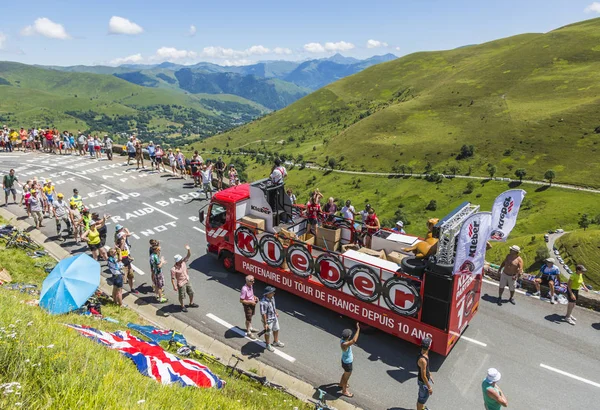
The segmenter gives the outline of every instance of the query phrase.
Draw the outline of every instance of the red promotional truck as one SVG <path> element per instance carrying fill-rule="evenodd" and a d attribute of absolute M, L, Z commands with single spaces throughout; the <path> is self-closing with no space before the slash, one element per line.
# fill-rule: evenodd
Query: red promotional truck
<path fill-rule="evenodd" d="M 432 350 L 442 355 L 448 354 L 478 310 L 482 274 L 454 275 L 453 266 L 457 235 L 466 218 L 478 211 L 479 207 L 465 202 L 438 222 L 432 230 L 432 236 L 439 239 L 435 255 L 426 259 L 418 259 L 402 249 L 418 245 L 423 239 L 382 229 L 373 235 L 369 250 L 355 245 L 360 226 L 342 218 L 334 218 L 326 228 L 317 228 L 317 237 L 307 234 L 307 219 L 290 201 L 282 185 L 273 185 L 267 179 L 254 183 L 234 186 L 216 193 L 207 208 L 199 211 L 199 219 L 206 227 L 207 251 L 220 259 L 227 270 L 254 275 L 257 279 L 353 319 L 415 344 L 428 335 L 432 340 Z"/>

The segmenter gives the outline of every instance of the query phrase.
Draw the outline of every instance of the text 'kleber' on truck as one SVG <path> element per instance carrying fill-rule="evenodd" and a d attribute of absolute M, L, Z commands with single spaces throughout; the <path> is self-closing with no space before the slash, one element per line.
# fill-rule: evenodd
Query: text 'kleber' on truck
<path fill-rule="evenodd" d="M 418 345 L 425 336 L 433 338 L 432 350 L 443 355 L 448 354 L 479 308 L 482 266 L 475 266 L 485 257 L 485 244 L 491 230 L 475 232 L 472 222 L 465 237 L 470 247 L 477 246 L 477 260 L 461 262 L 461 272 L 456 272 L 453 266 L 460 228 L 468 218 L 489 213 L 477 213 L 479 207 L 465 202 L 434 226 L 433 234 L 439 241 L 436 254 L 427 260 L 419 260 L 401 249 L 417 245 L 422 241 L 418 237 L 381 230 L 373 235 L 371 249 L 358 249 L 355 245 L 355 224 L 337 217 L 330 229 L 318 228 L 317 238 L 307 234 L 307 219 L 290 202 L 283 185 L 273 185 L 265 180 L 254 183 L 234 186 L 216 193 L 209 204 L 207 212 L 200 211 L 200 221 L 205 223 L 208 252 L 218 256 L 227 270 L 251 274 L 260 280 L 351 318 Z M 480 241 L 474 241 L 481 234 Z"/>

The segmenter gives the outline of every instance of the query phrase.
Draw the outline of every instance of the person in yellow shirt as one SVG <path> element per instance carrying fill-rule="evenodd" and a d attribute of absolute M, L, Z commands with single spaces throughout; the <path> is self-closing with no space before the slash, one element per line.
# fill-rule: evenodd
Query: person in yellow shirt
<path fill-rule="evenodd" d="M 54 203 L 54 198 L 55 188 L 51 180 L 47 180 L 44 185 L 43 188 L 43 192 L 45 197 L 44 206 L 44 212 L 46 213 L 50 213 Z"/>
<path fill-rule="evenodd" d="M 12 129 L 11 129 L 9 133 L 9 137 L 13 148 L 17 148 L 15 149 L 18 150 L 20 142 L 19 139 L 19 134 L 16 130 Z"/>
<path fill-rule="evenodd" d="M 567 292 L 568 302 L 567 313 L 565 316 L 565 321 L 572 325 L 576 325 L 576 319 L 572 315 L 573 310 L 576 304 L 579 290 L 584 288 L 584 291 L 589 292 L 583 281 L 583 273 L 588 271 L 587 270 L 584 265 L 576 265 L 576 271 L 570 277 L 567 283 Z"/>

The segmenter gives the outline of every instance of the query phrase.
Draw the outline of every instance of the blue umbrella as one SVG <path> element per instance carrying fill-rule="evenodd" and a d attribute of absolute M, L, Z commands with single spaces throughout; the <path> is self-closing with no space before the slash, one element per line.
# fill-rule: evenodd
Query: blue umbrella
<path fill-rule="evenodd" d="M 39 305 L 52 314 L 63 314 L 79 308 L 92 296 L 99 286 L 100 282 L 100 264 L 89 256 L 85 254 L 80 255 L 67 258 L 59 262 L 43 282 L 40 301 Z"/>

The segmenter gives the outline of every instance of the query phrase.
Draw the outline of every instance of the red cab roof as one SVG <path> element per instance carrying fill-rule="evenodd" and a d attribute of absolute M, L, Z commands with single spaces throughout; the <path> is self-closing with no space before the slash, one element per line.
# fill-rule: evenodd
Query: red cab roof
<path fill-rule="evenodd" d="M 213 199 L 222 203 L 236 203 L 249 198 L 250 196 L 249 184 L 242 184 L 235 186 L 231 187 L 218 192 L 214 196 L 213 194 Z"/>

